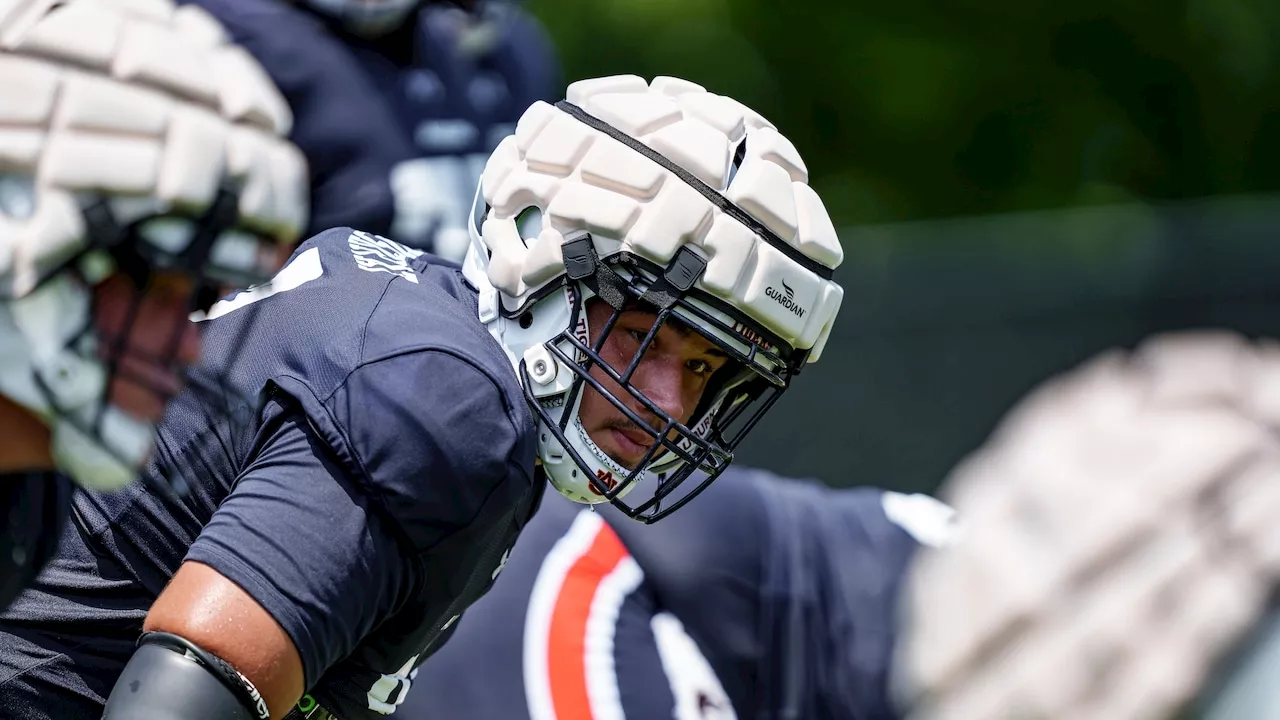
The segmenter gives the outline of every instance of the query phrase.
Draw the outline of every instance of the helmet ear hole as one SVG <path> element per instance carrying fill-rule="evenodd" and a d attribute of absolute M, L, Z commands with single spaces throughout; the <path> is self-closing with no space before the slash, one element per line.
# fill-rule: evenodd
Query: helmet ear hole
<path fill-rule="evenodd" d="M 529 329 L 533 323 L 533 315 L 531 311 L 526 311 L 519 316 L 518 323 L 521 329 Z"/>
<path fill-rule="evenodd" d="M 744 161 L 747 143 L 747 138 L 744 136 L 737 146 L 731 161 L 725 182 L 726 188 L 732 185 L 733 180 Z"/>
<path fill-rule="evenodd" d="M 514 220 L 520 239 L 527 245 L 543 231 L 543 213 L 540 207 L 532 206 L 521 211 Z"/>

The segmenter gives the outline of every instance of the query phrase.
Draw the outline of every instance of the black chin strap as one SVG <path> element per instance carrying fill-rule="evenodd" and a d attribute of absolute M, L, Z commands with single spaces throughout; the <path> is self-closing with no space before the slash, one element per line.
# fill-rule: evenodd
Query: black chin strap
<path fill-rule="evenodd" d="M 627 282 L 605 263 L 600 261 L 591 236 L 585 235 L 562 245 L 562 251 L 567 278 L 571 281 L 579 281 L 616 310 L 620 311 L 625 307 Z M 660 309 L 669 309 L 690 290 L 706 269 L 708 261 L 688 246 L 681 246 L 662 274 L 641 296 L 642 301 Z"/>
<path fill-rule="evenodd" d="M 600 261 L 590 234 L 562 244 L 562 252 L 567 276 L 570 281 L 579 281 L 612 307 L 615 311 L 620 311 L 626 306 L 626 290 L 627 284 L 612 268 Z"/>
<path fill-rule="evenodd" d="M 641 300 L 662 309 L 670 308 L 689 291 L 697 280 L 704 272 L 708 261 L 688 246 L 682 246 L 657 281 L 646 290 Z"/>

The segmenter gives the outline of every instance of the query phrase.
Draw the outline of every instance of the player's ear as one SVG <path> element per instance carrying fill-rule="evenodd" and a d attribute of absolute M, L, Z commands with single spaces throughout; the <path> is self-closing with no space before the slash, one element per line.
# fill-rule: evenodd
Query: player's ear
<path fill-rule="evenodd" d="M 151 608 L 144 623 L 144 631 L 170 633 L 190 641 L 228 663 L 252 683 L 265 701 L 273 718 L 284 717 L 304 693 L 304 672 L 301 658 L 291 639 L 280 624 L 241 587 L 212 568 L 189 560 L 182 565 Z"/>

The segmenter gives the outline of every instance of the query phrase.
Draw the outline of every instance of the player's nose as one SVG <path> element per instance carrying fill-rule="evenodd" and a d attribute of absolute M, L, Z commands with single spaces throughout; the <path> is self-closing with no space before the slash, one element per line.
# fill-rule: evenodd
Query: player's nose
<path fill-rule="evenodd" d="M 685 400 L 683 391 L 684 379 L 684 367 L 681 358 L 666 354 L 647 353 L 637 368 L 632 385 L 663 412 L 681 422 L 685 419 Z M 662 423 L 657 423 L 656 429 L 661 429 Z M 646 417 L 652 413 L 645 412 Z"/>

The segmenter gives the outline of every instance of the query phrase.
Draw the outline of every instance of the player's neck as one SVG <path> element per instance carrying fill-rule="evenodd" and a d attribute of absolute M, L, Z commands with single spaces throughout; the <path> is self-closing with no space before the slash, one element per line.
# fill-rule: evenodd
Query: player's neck
<path fill-rule="evenodd" d="M 51 449 L 51 435 L 49 429 L 35 415 L 0 395 L 0 462 L 0 473 L 50 469 L 54 467 Z"/>

